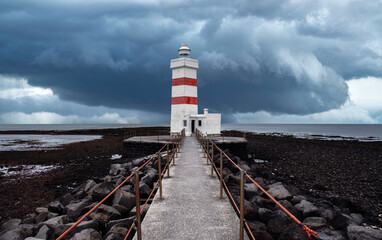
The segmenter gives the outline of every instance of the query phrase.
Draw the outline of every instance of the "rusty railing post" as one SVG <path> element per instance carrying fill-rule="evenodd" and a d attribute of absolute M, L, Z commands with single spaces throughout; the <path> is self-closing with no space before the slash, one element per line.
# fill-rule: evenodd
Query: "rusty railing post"
<path fill-rule="evenodd" d="M 160 195 L 159 199 L 162 200 L 162 178 L 161 163 L 161 154 L 159 150 L 158 155 L 158 164 L 159 180 Z"/>
<path fill-rule="evenodd" d="M 135 174 L 135 187 L 136 197 L 136 201 L 137 225 L 137 238 L 138 240 L 142 240 L 141 225 L 141 217 L 140 200 L 139 183 L 139 171 L 136 171 Z"/>
<path fill-rule="evenodd" d="M 206 140 L 205 142 L 206 137 L 203 137 L 203 158 L 207 157 L 206 156 Z"/>
<path fill-rule="evenodd" d="M 176 135 L 176 157 L 178 157 L 179 149 L 178 135 Z"/>
<path fill-rule="evenodd" d="M 170 161 L 169 154 L 169 144 L 167 144 L 167 176 L 169 179 L 170 175 L 170 162 L 169 159 Z"/>
<path fill-rule="evenodd" d="M 214 146 L 212 142 L 212 150 L 211 165 L 211 177 L 213 177 L 213 168 L 214 154 Z"/>
<path fill-rule="evenodd" d="M 222 150 L 220 150 L 220 199 L 223 199 L 223 175 L 222 177 L 223 171 L 223 157 Z"/>
<path fill-rule="evenodd" d="M 208 137 L 206 137 L 207 141 L 207 154 L 206 163 L 208 166 L 209 156 L 210 156 L 209 153 L 209 141 Z"/>
<path fill-rule="evenodd" d="M 240 240 L 243 240 L 244 238 L 244 203 L 244 171 L 240 171 Z"/>

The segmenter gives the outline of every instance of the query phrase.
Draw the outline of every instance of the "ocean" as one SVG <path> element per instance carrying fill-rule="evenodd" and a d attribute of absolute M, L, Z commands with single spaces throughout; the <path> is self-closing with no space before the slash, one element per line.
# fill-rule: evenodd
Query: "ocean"
<path fill-rule="evenodd" d="M 222 130 L 234 130 L 273 135 L 292 135 L 296 137 L 303 138 L 351 140 L 356 139 L 362 141 L 382 141 L 382 124 L 222 124 Z M 123 128 L 148 127 L 158 126 L 168 127 L 168 124 L 149 125 L 113 124 L 2 124 L 0 127 L 0 131 L 23 130 L 58 130 L 56 131 L 65 130 L 92 129 Z"/>

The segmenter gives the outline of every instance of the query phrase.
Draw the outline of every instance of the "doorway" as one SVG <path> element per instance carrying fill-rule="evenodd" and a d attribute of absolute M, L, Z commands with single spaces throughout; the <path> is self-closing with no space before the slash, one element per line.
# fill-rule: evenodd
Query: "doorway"
<path fill-rule="evenodd" d="M 195 131 L 195 120 L 191 120 L 191 130 L 193 134 Z"/>

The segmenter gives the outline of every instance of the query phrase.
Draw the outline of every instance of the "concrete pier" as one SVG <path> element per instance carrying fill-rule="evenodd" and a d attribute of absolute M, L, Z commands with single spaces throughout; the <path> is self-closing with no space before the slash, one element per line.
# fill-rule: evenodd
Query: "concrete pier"
<path fill-rule="evenodd" d="M 224 192 L 224 199 L 219 199 L 219 181 L 216 176 L 214 178 L 210 177 L 210 165 L 206 165 L 206 159 L 202 158 L 203 154 L 195 137 L 186 137 L 176 162 L 176 166 L 172 166 L 170 172 L 172 177 L 163 179 L 163 200 L 159 200 L 159 192 L 157 193 L 151 206 L 142 223 L 142 237 L 144 240 L 151 239 L 239 239 L 239 219 L 236 214 L 227 197 Z M 245 239 L 249 239 L 245 232 Z"/>

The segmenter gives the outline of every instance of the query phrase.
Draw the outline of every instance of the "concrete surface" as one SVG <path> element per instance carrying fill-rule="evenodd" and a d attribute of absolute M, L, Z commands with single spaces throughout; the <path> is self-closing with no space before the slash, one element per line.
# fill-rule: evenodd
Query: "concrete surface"
<path fill-rule="evenodd" d="M 123 140 L 123 142 L 136 142 L 153 143 L 161 143 L 165 144 L 171 141 L 172 137 L 171 135 L 153 135 L 151 136 L 136 136 Z"/>
<path fill-rule="evenodd" d="M 239 220 L 225 193 L 223 200 L 219 199 L 219 182 L 214 173 L 215 178 L 209 177 L 210 169 L 210 165 L 206 165 L 206 160 L 203 156 L 195 137 L 186 137 L 178 157 L 176 160 L 176 165 L 170 168 L 171 178 L 163 178 L 163 200 L 159 200 L 159 190 L 156 194 L 147 214 L 142 223 L 142 239 L 218 239 L 239 239 Z M 245 232 L 245 239 L 249 239 Z"/>

